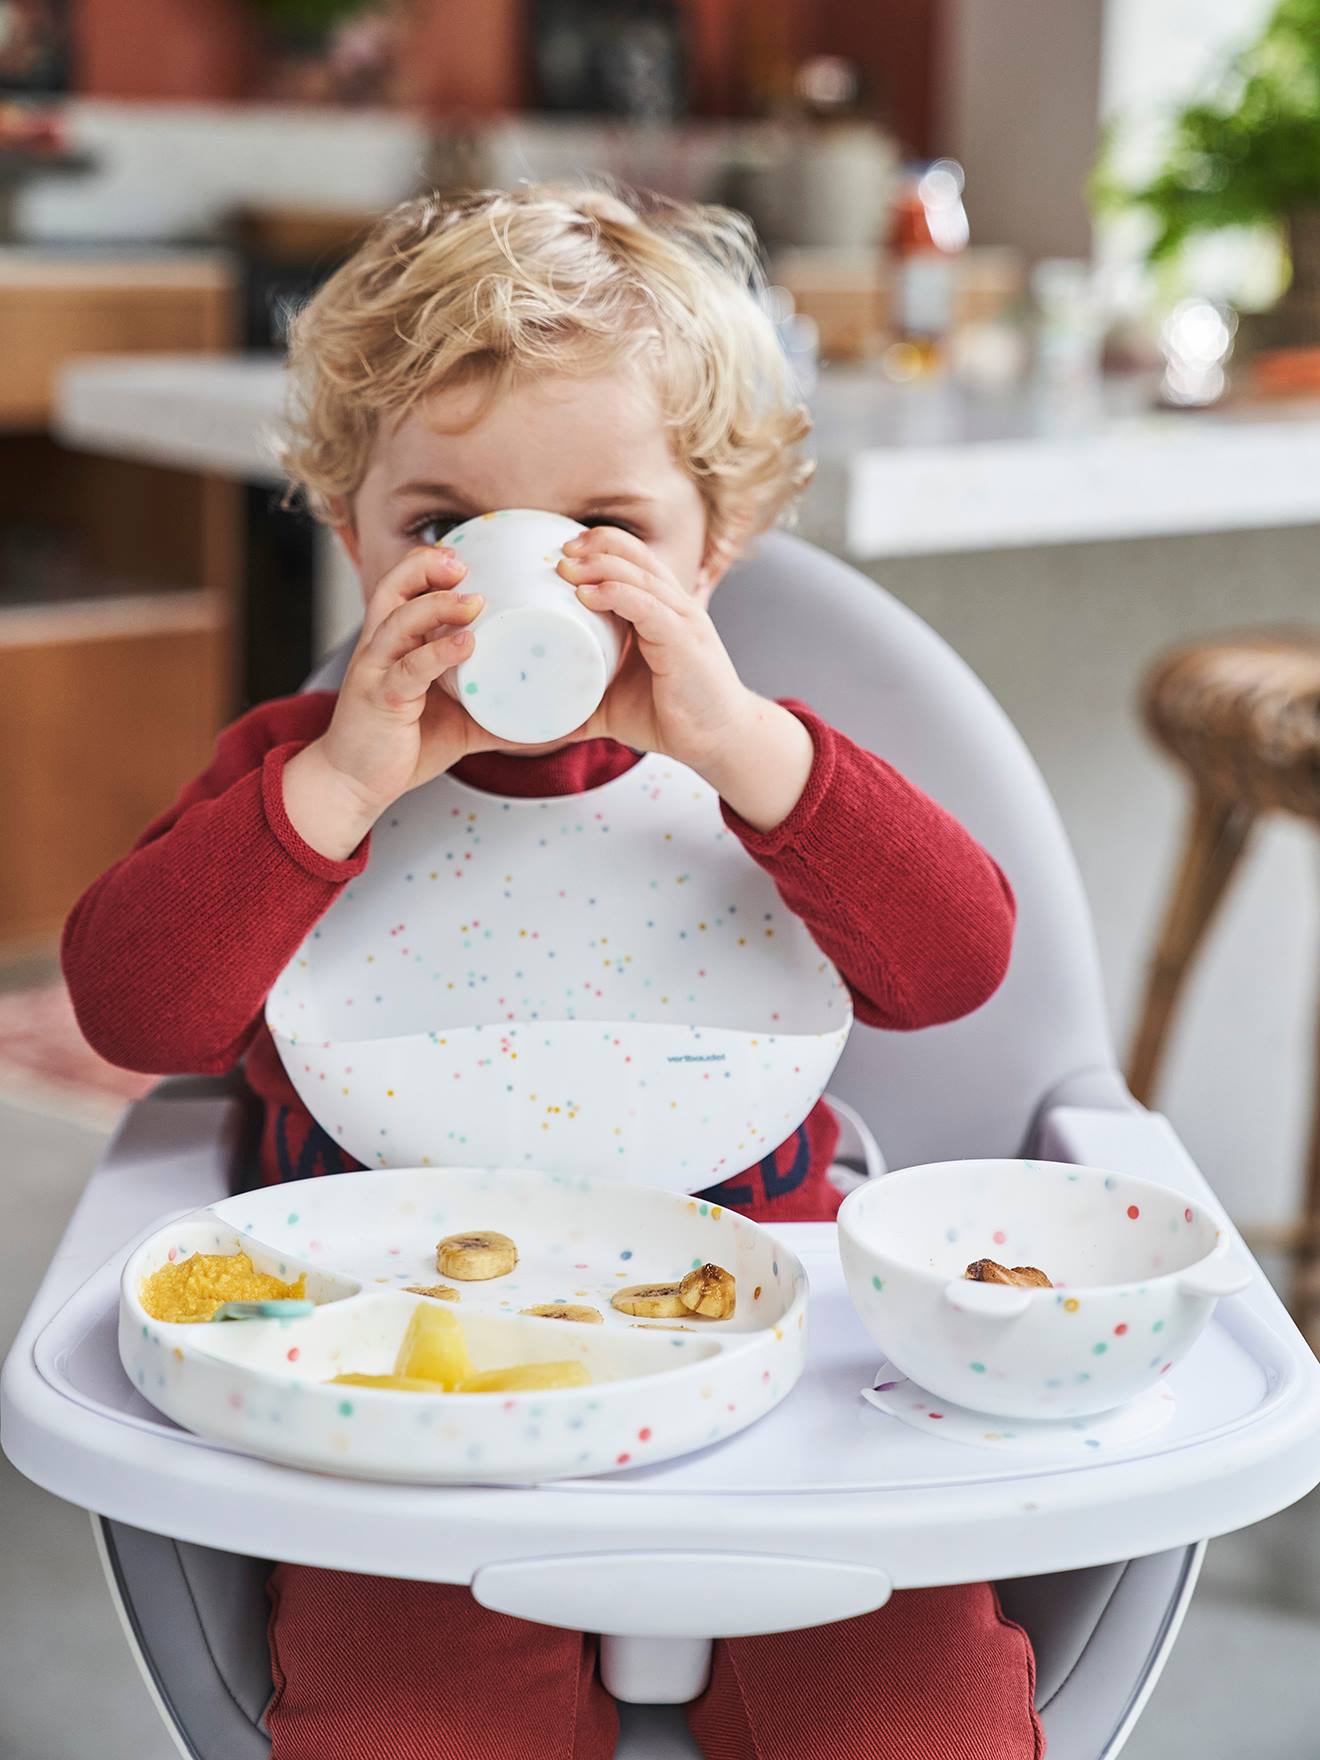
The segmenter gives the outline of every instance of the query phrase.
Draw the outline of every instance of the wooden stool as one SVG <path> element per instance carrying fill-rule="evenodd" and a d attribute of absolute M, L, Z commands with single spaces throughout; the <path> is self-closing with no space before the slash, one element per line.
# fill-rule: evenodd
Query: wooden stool
<path fill-rule="evenodd" d="M 1129 1062 L 1128 1082 L 1136 1098 L 1150 1101 L 1173 1013 L 1195 953 L 1245 849 L 1256 819 L 1272 811 L 1288 812 L 1320 825 L 1320 634 L 1303 630 L 1210 639 L 1165 654 L 1146 678 L 1142 702 L 1146 724 L 1158 743 L 1188 772 L 1193 795 L 1179 866 L 1149 967 L 1146 990 Z M 1300 1218 L 1282 1230 L 1256 1234 L 1255 1245 L 1287 1252 L 1293 1259 L 1291 1304 L 1299 1326 L 1307 1332 L 1320 1314 L 1320 1050 L 1318 1046 L 1313 1121 Z"/>

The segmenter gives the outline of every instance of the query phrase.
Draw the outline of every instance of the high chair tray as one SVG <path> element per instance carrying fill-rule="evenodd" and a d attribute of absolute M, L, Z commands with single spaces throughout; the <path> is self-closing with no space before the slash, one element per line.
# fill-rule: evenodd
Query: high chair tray
<path fill-rule="evenodd" d="M 4 1448 L 19 1469 L 57 1495 L 129 1524 L 224 1550 L 399 1577 L 466 1583 L 509 1561 L 685 1551 L 770 1555 L 882 1572 L 895 1588 L 1049 1572 L 1141 1556 L 1246 1525 L 1288 1504 L 1315 1483 L 1320 1442 L 1320 1376 L 1265 1282 L 1226 1302 L 1185 1361 L 1167 1378 L 1177 1404 L 1161 1430 L 1102 1459 L 998 1453 L 928 1435 L 868 1406 L 860 1392 L 875 1380 L 878 1356 L 846 1297 L 831 1224 L 786 1225 L 774 1232 L 804 1264 L 811 1284 L 808 1363 L 801 1381 L 773 1411 L 739 1435 L 671 1463 L 527 1488 L 410 1486 L 329 1477 L 248 1457 L 174 1427 L 128 1383 L 116 1349 L 119 1275 L 129 1247 L 103 1262 L 109 1217 L 141 1223 L 165 1194 L 200 1205 L 224 1195 L 221 1148 L 93 1184 L 4 1371 Z M 124 1201 L 133 1186 L 137 1216 Z"/>

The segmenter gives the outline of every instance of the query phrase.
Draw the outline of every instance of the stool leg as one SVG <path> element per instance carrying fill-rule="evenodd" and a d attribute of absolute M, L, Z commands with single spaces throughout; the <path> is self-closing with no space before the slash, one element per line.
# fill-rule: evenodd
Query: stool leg
<path fill-rule="evenodd" d="M 1127 1077 L 1132 1094 L 1143 1103 L 1149 1103 L 1165 1047 L 1169 1025 L 1192 960 L 1242 854 L 1255 817 L 1242 803 L 1197 789 L 1194 794 L 1176 878 L 1148 970 L 1146 990 L 1130 1056 Z"/>
<path fill-rule="evenodd" d="M 1312 1122 L 1306 1170 L 1299 1244 L 1295 1252 L 1289 1306 L 1299 1329 L 1316 1348 L 1317 1343 L 1313 1333 L 1320 1310 L 1320 1020 L 1318 1020 L 1314 1055 L 1315 1067 Z"/>

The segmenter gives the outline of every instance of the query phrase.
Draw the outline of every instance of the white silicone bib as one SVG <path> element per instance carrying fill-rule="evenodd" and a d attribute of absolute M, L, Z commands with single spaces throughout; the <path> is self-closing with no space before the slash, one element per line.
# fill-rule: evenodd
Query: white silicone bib
<path fill-rule="evenodd" d="M 402 798 L 376 825 L 368 870 L 343 892 L 272 988 L 266 1017 L 294 1085 L 322 1127 L 365 1165 L 522 1165 L 692 1191 L 730 1177 L 771 1151 L 800 1123 L 823 1092 L 852 1025 L 851 999 L 837 972 L 722 820 L 716 793 L 685 766 L 650 755 L 621 777 L 583 794 L 546 800 L 505 799 L 442 777 Z"/>

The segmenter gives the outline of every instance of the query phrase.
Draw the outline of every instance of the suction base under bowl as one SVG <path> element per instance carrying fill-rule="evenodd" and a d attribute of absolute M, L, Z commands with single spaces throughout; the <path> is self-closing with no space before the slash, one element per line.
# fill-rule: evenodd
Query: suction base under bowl
<path fill-rule="evenodd" d="M 1163 1382 L 1106 1412 L 1080 1417 L 1044 1419 L 1005 1419 L 944 1402 L 901 1375 L 893 1365 L 882 1363 L 872 1387 L 862 1389 L 862 1398 L 878 1410 L 928 1435 L 936 1431 L 945 1439 L 977 1447 L 1058 1459 L 1102 1459 L 1124 1451 L 1162 1428 L 1174 1417 L 1175 1397 Z"/>

